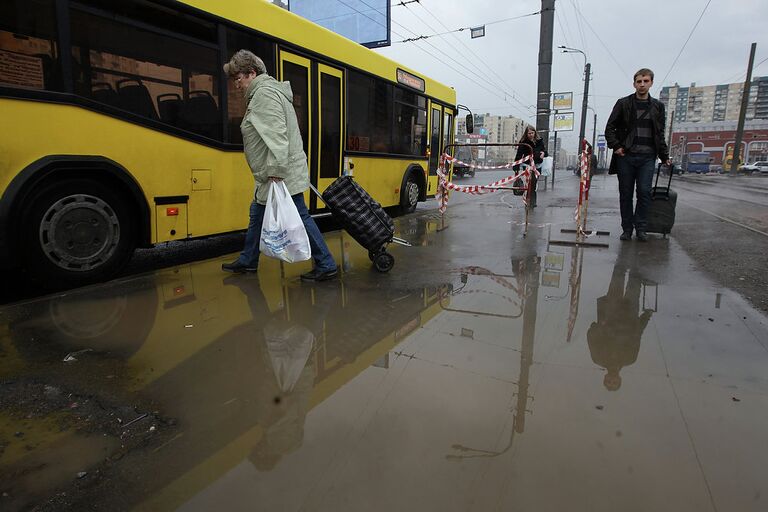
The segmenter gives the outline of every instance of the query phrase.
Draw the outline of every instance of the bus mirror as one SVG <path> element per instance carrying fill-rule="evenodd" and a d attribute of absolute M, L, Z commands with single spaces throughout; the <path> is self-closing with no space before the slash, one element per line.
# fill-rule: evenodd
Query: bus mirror
<path fill-rule="evenodd" d="M 473 133 L 473 127 L 474 129 L 473 122 L 473 118 L 472 114 L 467 114 L 466 117 L 466 132 L 470 134 Z"/>

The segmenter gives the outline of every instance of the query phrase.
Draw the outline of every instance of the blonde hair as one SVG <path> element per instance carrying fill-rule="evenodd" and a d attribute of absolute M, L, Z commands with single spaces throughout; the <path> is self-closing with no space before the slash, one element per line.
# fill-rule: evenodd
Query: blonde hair
<path fill-rule="evenodd" d="M 236 52 L 232 57 L 228 63 L 224 64 L 223 68 L 225 73 L 231 77 L 235 77 L 240 74 L 248 74 L 251 72 L 255 72 L 257 76 L 266 73 L 266 67 L 262 59 L 251 52 L 243 49 Z"/>

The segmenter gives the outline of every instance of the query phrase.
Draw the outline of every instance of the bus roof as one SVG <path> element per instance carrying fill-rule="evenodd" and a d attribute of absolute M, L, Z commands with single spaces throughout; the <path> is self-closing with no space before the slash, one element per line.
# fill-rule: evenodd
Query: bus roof
<path fill-rule="evenodd" d="M 397 68 L 413 74 L 425 80 L 425 94 L 451 105 L 455 104 L 455 91 L 450 87 L 429 78 L 342 36 L 264 0 L 231 0 L 224 2 L 217 0 L 180 0 L 180 2 L 211 14 L 257 30 L 263 33 L 307 49 L 313 52 L 397 83 Z"/>

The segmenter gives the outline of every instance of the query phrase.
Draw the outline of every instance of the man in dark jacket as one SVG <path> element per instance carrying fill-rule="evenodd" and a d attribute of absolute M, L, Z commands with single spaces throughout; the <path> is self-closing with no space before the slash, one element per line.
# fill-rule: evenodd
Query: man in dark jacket
<path fill-rule="evenodd" d="M 617 101 L 608 120 L 605 131 L 607 145 L 614 151 L 611 166 L 616 166 L 619 182 L 620 204 L 623 231 L 620 240 L 631 240 L 633 228 L 639 241 L 647 241 L 647 215 L 651 200 L 651 189 L 655 163 L 657 156 L 663 163 L 670 164 L 669 153 L 664 134 L 666 116 L 664 104 L 648 95 L 653 82 L 654 74 L 650 69 L 644 68 L 636 72 L 634 76 L 635 93 Z M 637 188 L 637 203 L 633 213 L 633 194 Z"/>

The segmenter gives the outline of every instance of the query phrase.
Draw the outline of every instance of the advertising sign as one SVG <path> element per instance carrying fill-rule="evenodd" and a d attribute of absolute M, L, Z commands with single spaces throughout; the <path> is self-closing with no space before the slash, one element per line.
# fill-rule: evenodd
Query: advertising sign
<path fill-rule="evenodd" d="M 573 92 L 563 92 L 561 93 L 553 93 L 553 109 L 558 110 L 570 110 L 574 107 L 572 106 L 573 98 Z"/>
<path fill-rule="evenodd" d="M 606 147 L 606 140 L 604 134 L 598 134 L 597 146 L 600 150 Z"/>
<path fill-rule="evenodd" d="M 290 11 L 369 48 L 376 48 L 391 45 L 391 6 L 389 0 L 290 0 L 288 3 Z"/>
<path fill-rule="evenodd" d="M 566 113 L 559 113 L 554 115 L 554 131 L 558 132 L 563 131 L 573 131 L 574 127 L 574 112 L 568 112 Z"/>

